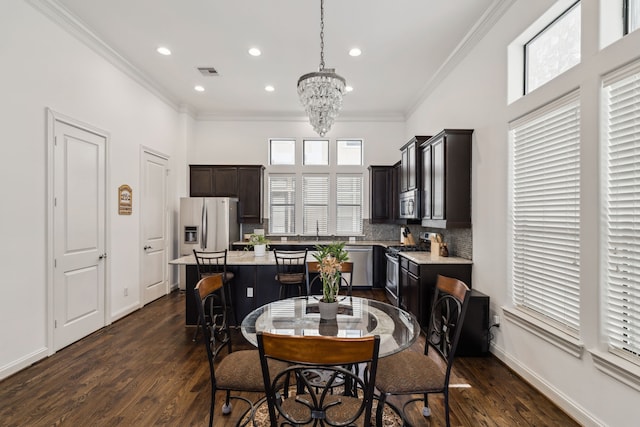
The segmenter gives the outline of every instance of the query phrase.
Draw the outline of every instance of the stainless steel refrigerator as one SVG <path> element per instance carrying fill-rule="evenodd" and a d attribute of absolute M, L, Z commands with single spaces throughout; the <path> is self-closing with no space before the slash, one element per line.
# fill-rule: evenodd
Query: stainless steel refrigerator
<path fill-rule="evenodd" d="M 189 197 L 180 199 L 180 256 L 191 255 L 194 250 L 210 251 L 230 249 L 233 242 L 240 240 L 240 227 L 238 221 L 238 199 L 222 197 Z M 180 289 L 185 289 L 186 268 L 182 267 L 180 273 Z"/>

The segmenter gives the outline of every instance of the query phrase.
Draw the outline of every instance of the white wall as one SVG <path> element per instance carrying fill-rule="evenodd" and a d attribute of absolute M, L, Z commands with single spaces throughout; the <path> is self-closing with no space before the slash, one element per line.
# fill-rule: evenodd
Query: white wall
<path fill-rule="evenodd" d="M 188 121 L 181 124 L 177 112 L 24 1 L 4 2 L 0 20 L 0 97 L 0 128 L 3 132 L 0 160 L 0 182 L 3 200 L 0 221 L 0 343 L 0 378 L 46 355 L 51 344 L 46 341 L 49 316 L 47 312 L 46 231 L 46 107 L 108 132 L 109 179 L 107 191 L 111 229 L 108 238 L 110 291 L 107 297 L 111 303 L 109 317 L 115 320 L 140 306 L 140 260 L 141 246 L 139 241 L 140 147 L 145 146 L 170 156 L 174 168 L 173 158 L 182 158 L 180 166 L 184 165 L 184 154 L 178 153 L 180 140 L 184 148 Z M 117 215 L 117 187 L 126 183 L 133 188 L 133 216 Z M 170 199 L 172 210 L 176 210 L 176 186 L 172 182 Z M 128 287 L 130 296 L 124 297 L 123 287 Z"/>
<path fill-rule="evenodd" d="M 306 120 L 279 120 L 277 121 L 197 121 L 194 138 L 188 148 L 188 164 L 261 164 L 266 166 L 266 175 L 270 170 L 268 163 L 269 138 L 296 138 L 299 150 L 304 138 L 319 138 Z M 367 165 L 392 165 L 401 159 L 399 149 L 404 143 L 404 122 L 396 121 L 337 121 L 325 137 L 334 142 L 336 138 L 354 138 L 363 140 L 364 160 L 363 172 L 365 177 L 363 198 L 364 202 L 363 217 L 369 218 L 369 186 Z M 263 213 L 268 217 L 268 210 Z"/>
<path fill-rule="evenodd" d="M 587 350 L 605 349 L 598 340 L 599 283 L 598 250 L 599 207 L 598 203 L 599 85 L 601 75 L 640 56 L 640 31 L 599 51 L 599 1 L 582 0 L 582 63 L 560 77 L 510 105 L 507 104 L 507 46 L 554 2 L 549 0 L 541 1 L 518 0 L 479 44 L 418 108 L 407 121 L 406 135 L 433 133 L 445 127 L 475 128 L 473 147 L 473 286 L 491 297 L 493 311 L 501 312 L 500 308 L 511 304 L 508 276 L 509 248 L 508 244 L 509 220 L 508 122 L 578 87 L 581 91 L 582 143 L 582 181 L 581 338 Z M 502 317 L 500 329 L 493 329 L 495 336 L 493 352 L 585 425 L 632 426 L 640 419 L 639 392 L 597 371 L 588 350 L 579 359 L 569 355 Z"/>

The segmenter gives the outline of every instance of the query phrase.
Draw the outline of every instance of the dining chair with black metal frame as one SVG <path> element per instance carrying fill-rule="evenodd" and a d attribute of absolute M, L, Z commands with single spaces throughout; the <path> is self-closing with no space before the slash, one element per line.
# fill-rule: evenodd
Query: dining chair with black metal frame
<path fill-rule="evenodd" d="M 216 321 L 216 316 L 205 314 L 204 308 L 210 299 L 222 299 L 216 306 L 226 309 L 224 301 L 223 282 L 221 275 L 214 275 L 203 278 L 199 281 L 194 289 L 194 294 L 201 320 L 198 327 L 202 327 L 207 357 L 209 365 L 211 388 L 211 395 L 209 419 L 209 427 L 213 425 L 216 391 L 221 390 L 226 392 L 225 401 L 222 408 L 222 414 L 230 414 L 232 407 L 230 399 L 238 399 L 247 403 L 248 407 L 243 416 L 239 417 L 237 425 L 245 425 L 253 418 L 254 402 L 242 396 L 232 396 L 230 392 L 255 392 L 264 393 L 264 383 L 261 368 L 259 352 L 254 350 L 231 351 L 231 338 L 228 326 L 223 331 Z M 286 364 L 276 361 L 269 366 L 273 371 L 279 372 L 286 368 Z M 216 359 L 226 345 L 228 352 L 215 367 Z"/>
<path fill-rule="evenodd" d="M 297 287 L 298 295 L 302 297 L 304 290 L 305 282 L 307 250 L 288 251 L 275 249 L 273 251 L 276 262 L 276 274 L 275 279 L 280 285 L 279 298 L 283 299 L 289 296 L 291 288 Z"/>
<path fill-rule="evenodd" d="M 320 276 L 318 272 L 320 263 L 317 261 L 307 261 L 306 271 L 307 295 L 312 295 L 315 291 L 318 294 L 322 294 L 322 285 Z M 352 296 L 352 283 L 354 267 L 354 263 L 352 262 L 346 261 L 341 263 L 341 282 L 340 287 L 346 287 L 346 292 L 347 296 Z"/>
<path fill-rule="evenodd" d="M 196 261 L 199 279 L 214 275 L 221 275 L 223 279 L 225 298 L 225 302 L 227 306 L 227 310 L 231 315 L 236 326 L 238 325 L 232 298 L 232 294 L 231 283 L 234 278 L 234 273 L 227 270 L 227 250 L 209 251 L 198 251 L 194 249 L 193 253 Z M 192 340 L 196 340 L 199 329 L 197 327 Z M 231 320 L 226 318 L 227 321 Z"/>
<path fill-rule="evenodd" d="M 380 342 L 379 335 L 355 338 L 279 335 L 266 332 L 258 332 L 257 337 L 271 427 L 282 425 L 346 426 L 350 425 L 369 426 L 372 415 L 372 404 L 375 397 L 374 387 L 378 370 L 378 358 Z M 342 382 L 346 377 L 356 385 L 357 396 L 336 392 L 335 382 Z M 326 380 L 322 385 L 310 381 L 305 374 L 312 368 L 320 368 L 327 373 Z M 288 363 L 288 368 L 276 374 L 269 365 L 273 361 Z M 344 366 L 365 364 L 366 368 L 362 375 L 358 375 Z M 291 378 L 295 378 L 295 384 L 287 381 Z M 291 384 L 291 389 L 286 389 Z"/>
<path fill-rule="evenodd" d="M 424 353 L 420 353 L 406 350 L 380 360 L 376 382 L 376 387 L 379 391 L 380 404 L 378 406 L 376 416 L 377 423 L 381 423 L 383 407 L 388 396 L 395 395 L 421 394 L 423 397 L 410 399 L 404 403 L 401 413 L 406 426 L 405 411 L 408 404 L 421 400 L 425 403 L 422 412 L 425 417 L 431 414 L 428 404 L 428 395 L 434 393 L 443 393 L 446 421 L 446 425 L 450 427 L 449 390 L 449 383 L 456 350 L 469 301 L 470 290 L 466 284 L 456 279 L 438 275 L 426 338 Z M 446 366 L 443 372 L 442 365 Z"/>

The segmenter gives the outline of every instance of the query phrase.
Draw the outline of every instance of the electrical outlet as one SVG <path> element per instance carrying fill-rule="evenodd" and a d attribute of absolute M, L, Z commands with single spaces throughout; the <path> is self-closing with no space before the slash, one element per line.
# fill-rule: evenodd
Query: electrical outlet
<path fill-rule="evenodd" d="M 253 298 L 253 287 L 248 287 L 247 290 L 247 298 Z"/>
<path fill-rule="evenodd" d="M 128 288 L 125 287 L 124 290 L 124 296 L 127 297 L 128 295 Z"/>
<path fill-rule="evenodd" d="M 495 326 L 499 326 L 500 324 L 500 316 L 496 314 L 493 317 L 493 325 Z"/>

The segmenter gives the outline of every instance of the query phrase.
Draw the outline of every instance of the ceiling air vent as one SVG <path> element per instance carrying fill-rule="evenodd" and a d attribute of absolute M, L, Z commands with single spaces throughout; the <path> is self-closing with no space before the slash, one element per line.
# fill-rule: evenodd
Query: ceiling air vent
<path fill-rule="evenodd" d="M 198 67 L 198 69 L 202 75 L 207 76 L 218 76 L 218 73 L 216 69 L 212 67 Z"/>

